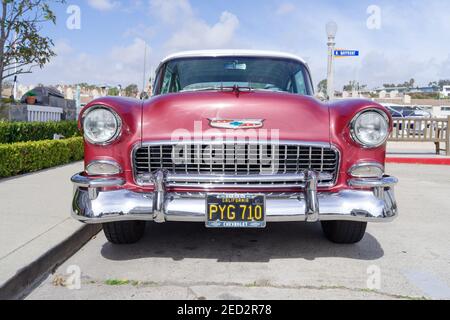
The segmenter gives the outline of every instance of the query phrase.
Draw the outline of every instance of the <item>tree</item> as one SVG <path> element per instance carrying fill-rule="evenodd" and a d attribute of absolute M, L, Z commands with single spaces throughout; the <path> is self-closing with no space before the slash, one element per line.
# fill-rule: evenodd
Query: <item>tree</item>
<path fill-rule="evenodd" d="M 447 80 L 440 80 L 438 81 L 438 85 L 442 90 L 444 85 L 445 86 L 450 85 L 450 79 L 445 79 Z"/>
<path fill-rule="evenodd" d="M 349 82 L 347 85 L 344 85 L 343 90 L 345 91 L 349 91 L 358 90 L 359 86 L 359 82 L 358 82 L 354 80 L 350 81 Z"/>
<path fill-rule="evenodd" d="M 49 37 L 40 35 L 43 24 L 50 22 L 56 24 L 56 17 L 50 7 L 49 2 L 60 3 L 64 3 L 66 0 L 2 0 L 1 3 L 2 10 L 0 18 L 0 93 L 2 90 L 2 84 L 5 79 L 19 75 L 32 72 L 32 68 L 37 67 L 42 68 L 45 64 L 49 62 L 51 57 L 55 56 L 55 52 L 51 49 L 55 46 L 53 42 Z"/>
<path fill-rule="evenodd" d="M 139 93 L 139 89 L 137 85 L 135 84 L 129 84 L 125 89 L 125 95 L 128 97 L 137 97 L 137 96 Z"/>
<path fill-rule="evenodd" d="M 403 82 L 405 83 L 395 84 L 388 84 L 390 83 L 383 84 L 383 87 L 386 88 L 391 88 L 402 87 L 409 88 L 409 89 L 414 87 L 415 85 L 415 79 L 411 79 L 408 81 Z"/>
<path fill-rule="evenodd" d="M 118 96 L 119 94 L 120 93 L 118 88 L 116 87 L 112 87 L 111 89 L 110 87 L 107 94 L 110 96 Z"/>
<path fill-rule="evenodd" d="M 411 88 L 413 88 L 415 84 L 415 79 L 410 79 L 409 82 L 404 83 L 406 84 L 406 87 Z"/>
<path fill-rule="evenodd" d="M 367 87 L 367 85 L 361 85 L 358 81 L 352 80 L 353 81 L 349 81 L 349 83 L 343 87 L 343 91 L 350 91 L 357 90 L 355 91 L 365 90 Z"/>
<path fill-rule="evenodd" d="M 327 81 L 328 80 L 325 79 L 321 80 L 318 84 L 318 93 L 324 95 L 322 96 L 327 97 Z"/>

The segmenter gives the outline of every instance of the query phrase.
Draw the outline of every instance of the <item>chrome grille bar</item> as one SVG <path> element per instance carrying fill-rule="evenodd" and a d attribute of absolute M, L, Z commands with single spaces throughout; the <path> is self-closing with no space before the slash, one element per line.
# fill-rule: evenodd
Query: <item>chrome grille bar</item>
<path fill-rule="evenodd" d="M 305 182 L 305 175 L 303 172 L 298 174 L 274 175 L 232 175 L 228 176 L 220 175 L 193 175 L 173 174 L 169 174 L 165 177 L 167 182 L 188 182 L 211 183 L 231 183 L 262 182 Z M 328 173 L 319 173 L 319 179 L 324 180 L 328 180 L 332 179 L 332 175 Z"/>
<path fill-rule="evenodd" d="M 137 184 L 151 184 L 151 176 L 158 170 L 165 170 L 169 176 L 180 178 L 172 183 L 178 185 L 201 185 L 214 183 L 235 185 L 240 184 L 257 186 L 261 185 L 301 185 L 303 180 L 299 179 L 305 170 L 312 170 L 319 173 L 319 185 L 333 185 L 336 180 L 339 167 L 339 152 L 326 143 L 319 143 L 310 145 L 291 142 L 276 144 L 268 142 L 223 142 L 223 143 L 199 141 L 199 142 L 185 142 L 177 144 L 171 142 L 147 143 L 135 148 L 133 152 L 133 170 Z M 184 181 L 186 176 L 192 176 L 196 178 L 189 181 Z M 241 179 L 247 176 L 247 180 Z M 236 179 L 227 178 L 231 176 Z"/>

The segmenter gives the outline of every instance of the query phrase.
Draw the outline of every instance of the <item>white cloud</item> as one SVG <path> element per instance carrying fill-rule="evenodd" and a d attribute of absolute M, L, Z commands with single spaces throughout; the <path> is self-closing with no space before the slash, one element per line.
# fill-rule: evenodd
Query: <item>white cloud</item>
<path fill-rule="evenodd" d="M 393 2 L 379 1 L 382 17 L 381 30 L 369 30 L 366 26 L 367 13 L 363 5 L 360 9 L 320 2 L 302 2 L 301 7 L 294 0 L 289 0 L 279 5 L 262 5 L 253 11 L 239 11 L 239 17 L 229 10 L 206 17 L 206 11 L 187 0 L 130 0 L 127 4 L 128 9 L 135 2 L 135 11 L 150 13 L 151 17 L 133 23 L 132 19 L 124 29 L 121 44 L 97 53 L 83 54 L 71 47 L 80 47 L 79 43 L 73 45 L 67 40 L 56 41 L 57 56 L 41 71 L 37 70 L 33 75 L 22 76 L 36 82 L 51 83 L 80 81 L 121 83 L 142 82 L 143 42 L 147 41 L 153 48 L 149 64 L 156 66 L 162 56 L 175 51 L 192 49 L 237 48 L 270 49 L 291 52 L 305 57 L 310 65 L 315 83 L 326 77 L 327 55 L 325 25 L 328 20 L 332 19 L 338 22 L 337 46 L 346 49 L 359 49 L 362 55 L 357 58 L 340 59 L 336 61 L 336 88 L 340 89 L 350 80 L 356 80 L 373 87 L 379 86 L 386 82 L 400 83 L 415 77 L 417 84 L 425 85 L 432 81 L 450 77 L 450 45 L 445 36 L 450 34 L 449 2 L 438 1 L 412 2 L 410 7 Z M 125 10 L 125 5 L 120 5 L 118 0 L 89 1 L 97 4 L 97 9 L 116 7 Z M 91 37 L 97 37 L 94 30 Z"/>
<path fill-rule="evenodd" d="M 190 2 L 187 0 L 149 0 L 151 14 L 160 18 L 166 23 L 173 24 L 177 24 L 187 18 L 191 18 L 193 15 L 193 11 Z"/>
<path fill-rule="evenodd" d="M 102 11 L 107 11 L 111 10 L 119 5 L 119 3 L 115 1 L 109 0 L 88 0 L 88 4 L 93 8 Z"/>
<path fill-rule="evenodd" d="M 176 31 L 166 43 L 165 46 L 170 51 L 175 51 L 191 49 L 201 49 L 224 48 L 229 46 L 233 43 L 235 32 L 239 25 L 239 20 L 235 15 L 226 11 L 221 14 L 219 21 L 213 25 L 209 25 L 203 21 L 198 19 L 191 19 L 184 24 L 183 27 Z"/>
<path fill-rule="evenodd" d="M 155 18 L 160 29 L 166 29 L 163 31 L 168 31 L 168 38 L 163 44 L 166 53 L 183 50 L 196 49 L 206 49 L 232 47 L 235 42 L 235 33 L 239 25 L 239 20 L 237 16 L 232 13 L 227 11 L 223 11 L 220 16 L 218 21 L 214 23 L 208 23 L 199 17 L 193 9 L 189 0 L 174 0 L 170 1 L 164 0 L 149 0 L 151 15 Z"/>
<path fill-rule="evenodd" d="M 69 41 L 65 39 L 61 39 L 55 42 L 54 52 L 58 55 L 64 55 L 71 54 L 73 51 L 73 49 Z"/>
<path fill-rule="evenodd" d="M 450 54 L 449 52 L 447 59 L 446 59 L 438 66 L 439 72 L 438 70 L 438 75 L 443 79 L 450 79 Z"/>
<path fill-rule="evenodd" d="M 450 9 L 450 2 L 434 1 L 423 2 L 417 1 L 406 7 L 396 2 L 380 1 L 382 24 L 380 30 L 369 30 L 366 26 L 367 14 L 363 5 L 360 11 L 318 2 L 304 2 L 301 7 L 287 15 L 274 15 L 267 18 L 272 28 L 266 28 L 267 32 L 253 43 L 253 47 L 286 51 L 295 53 L 308 59 L 313 75 L 314 82 L 317 83 L 326 77 L 327 53 L 325 27 L 326 21 L 335 20 L 339 27 L 336 40 L 338 48 L 360 50 L 362 56 L 354 58 L 337 59 L 335 65 L 335 78 L 336 88 L 339 89 L 350 80 L 356 80 L 375 88 L 387 82 L 401 83 L 412 78 L 420 85 L 426 85 L 431 81 L 450 77 L 450 44 L 442 39 L 444 34 L 450 34 L 450 21 L 447 13 Z M 239 34 L 245 34 L 248 30 L 243 30 Z"/>
<path fill-rule="evenodd" d="M 276 11 L 276 14 L 279 15 L 284 15 L 289 14 L 295 11 L 296 9 L 295 5 L 291 3 L 283 3 L 279 5 Z"/>
<path fill-rule="evenodd" d="M 149 26 L 142 23 L 139 23 L 138 25 L 128 28 L 123 34 L 124 37 L 133 38 L 151 39 L 152 37 L 156 35 L 158 29 L 154 26 Z"/>
<path fill-rule="evenodd" d="M 134 38 L 133 43 L 127 46 L 117 46 L 112 48 L 109 57 L 113 63 L 116 68 L 122 70 L 122 67 L 117 67 L 120 66 L 135 70 L 143 67 L 143 62 L 146 43 L 143 39 L 139 38 Z M 148 45 L 147 47 L 147 54 L 150 54 Z"/>
<path fill-rule="evenodd" d="M 61 83 L 70 84 L 82 82 L 87 82 L 97 84 L 105 83 L 126 85 L 132 83 L 141 85 L 143 73 L 144 55 L 144 50 L 145 40 L 136 37 L 132 42 L 127 45 L 113 47 L 109 51 L 110 53 L 106 55 L 96 55 L 84 53 L 78 53 L 73 50 L 66 40 L 60 40 L 56 42 L 55 48 L 58 55 L 52 59 L 50 63 L 42 70 L 36 69 L 32 75 L 25 75 L 19 80 L 23 83 L 33 82 L 33 79 L 39 79 L 39 82 L 50 84 L 57 84 Z M 147 45 L 147 54 L 151 57 L 152 49 Z M 149 76 L 149 67 L 150 63 L 147 61 L 147 76 Z"/>

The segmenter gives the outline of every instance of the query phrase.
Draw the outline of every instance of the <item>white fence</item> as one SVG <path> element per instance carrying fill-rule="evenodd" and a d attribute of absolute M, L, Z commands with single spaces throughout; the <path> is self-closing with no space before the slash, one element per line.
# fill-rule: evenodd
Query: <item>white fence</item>
<path fill-rule="evenodd" d="M 40 122 L 57 121 L 57 122 L 61 121 L 61 117 L 63 113 L 63 109 L 61 108 L 44 106 L 32 105 L 27 105 L 27 121 L 30 122 Z"/>

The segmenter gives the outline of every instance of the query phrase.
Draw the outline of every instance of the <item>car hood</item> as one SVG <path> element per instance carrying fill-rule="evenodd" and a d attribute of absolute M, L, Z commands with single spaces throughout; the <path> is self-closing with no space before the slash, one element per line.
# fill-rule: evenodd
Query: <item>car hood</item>
<path fill-rule="evenodd" d="M 263 139 L 266 133 L 266 139 L 295 140 L 309 142 L 330 142 L 329 113 L 327 105 L 311 97 L 285 93 L 252 91 L 244 92 L 215 91 L 213 92 L 189 92 L 163 95 L 155 97 L 145 102 L 142 107 L 142 141 L 149 141 L 181 139 L 178 137 L 189 135 L 194 139 L 194 133 L 201 134 L 203 139 L 213 137 L 230 135 L 235 139 L 246 139 L 254 137 L 255 131 L 258 135 L 258 139 Z M 212 129 L 209 119 L 229 119 L 233 120 L 252 119 L 263 119 L 263 127 L 258 129 L 235 130 L 229 129 Z"/>

